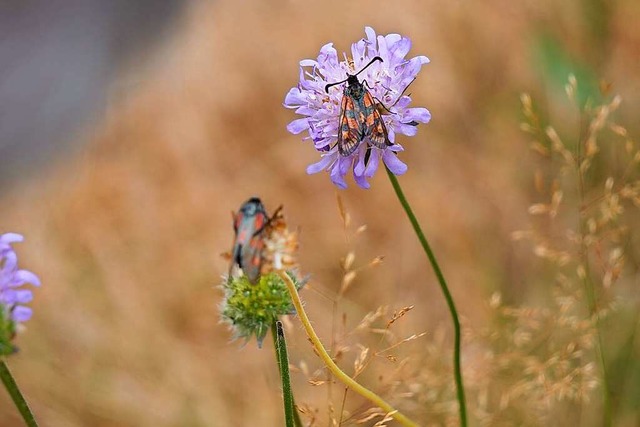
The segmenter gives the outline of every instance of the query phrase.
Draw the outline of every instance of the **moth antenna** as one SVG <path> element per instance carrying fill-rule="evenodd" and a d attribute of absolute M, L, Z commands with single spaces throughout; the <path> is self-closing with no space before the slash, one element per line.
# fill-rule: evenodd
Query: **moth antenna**
<path fill-rule="evenodd" d="M 378 56 L 376 56 L 366 65 L 359 71 L 353 75 L 356 76 L 362 72 L 375 62 L 378 61 L 383 62 L 382 58 Z M 351 77 L 352 75 L 348 74 L 347 78 L 341 81 L 332 83 L 325 86 L 325 92 L 329 93 L 328 92 L 328 89 L 332 86 L 338 85 L 348 81 L 349 77 Z"/>
<path fill-rule="evenodd" d="M 383 62 L 383 60 L 381 57 L 377 56 L 376 56 L 366 65 L 359 71 L 355 74 L 353 75 L 356 76 L 362 72 L 375 62 L 378 61 Z"/>

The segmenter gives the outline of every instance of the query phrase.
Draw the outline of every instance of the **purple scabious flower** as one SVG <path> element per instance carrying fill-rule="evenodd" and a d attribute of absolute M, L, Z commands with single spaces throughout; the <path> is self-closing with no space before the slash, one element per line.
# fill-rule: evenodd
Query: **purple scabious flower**
<path fill-rule="evenodd" d="M 411 136 L 416 135 L 418 123 L 427 123 L 431 116 L 427 108 L 408 108 L 412 98 L 404 92 L 417 75 L 423 64 L 430 62 L 426 56 L 419 56 L 409 59 L 405 58 L 411 46 L 410 40 L 395 33 L 379 37 L 371 27 L 365 27 L 366 38 L 352 44 L 351 51 L 352 58 L 339 61 L 337 52 L 331 42 L 323 46 L 316 60 L 307 59 L 300 62 L 299 83 L 286 94 L 284 106 L 305 117 L 294 120 L 287 127 L 288 131 L 296 135 L 306 130 L 315 147 L 321 154 L 321 161 L 307 166 L 307 173 L 312 174 L 327 170 L 333 183 L 342 189 L 346 188 L 345 176 L 351 168 L 356 183 L 363 188 L 369 188 L 368 179 L 374 175 L 381 161 L 397 176 L 406 172 L 408 166 L 398 159 L 397 153 L 404 150 L 395 140 L 396 134 Z M 341 156 L 336 145 L 340 123 L 343 85 L 325 92 L 325 85 L 344 80 L 348 74 L 353 75 L 377 56 L 383 61 L 374 63 L 357 76 L 360 82 L 366 81 L 366 87 L 374 98 L 384 106 L 380 110 L 388 132 L 388 140 L 393 144 L 385 148 L 377 148 L 365 140 L 361 141 L 357 149 L 347 156 Z"/>
<path fill-rule="evenodd" d="M 20 289 L 25 284 L 40 286 L 40 279 L 33 273 L 26 270 L 18 269 L 18 260 L 17 255 L 11 245 L 23 241 L 23 236 L 15 233 L 0 234 L 0 354 L 10 354 L 12 350 L 11 341 L 19 325 L 32 317 L 32 310 L 24 305 L 32 300 L 33 295 L 30 289 Z"/>

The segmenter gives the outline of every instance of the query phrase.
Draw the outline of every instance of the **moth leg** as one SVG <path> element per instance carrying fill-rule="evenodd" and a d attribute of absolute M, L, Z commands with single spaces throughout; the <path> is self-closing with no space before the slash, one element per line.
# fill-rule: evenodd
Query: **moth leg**
<path fill-rule="evenodd" d="M 276 210 L 273 215 L 269 218 L 267 220 L 260 228 L 253 233 L 252 237 L 254 237 L 260 234 L 267 227 L 280 215 L 284 205 L 280 205 Z"/>
<path fill-rule="evenodd" d="M 417 78 L 413 78 L 411 82 L 406 86 L 393 104 L 388 108 L 378 99 L 374 97 L 383 108 L 390 113 L 395 114 L 397 114 L 388 109 L 396 105 L 405 93 L 409 87 L 416 79 Z M 382 85 L 387 91 L 391 91 L 391 89 L 386 87 Z"/>
<path fill-rule="evenodd" d="M 392 111 L 383 104 L 382 101 L 375 97 L 372 98 L 377 101 L 377 105 L 381 107 L 389 113 L 392 114 L 397 114 L 397 113 Z M 396 104 L 394 103 L 391 107 L 392 107 Z M 397 101 L 396 102 L 397 104 Z"/>

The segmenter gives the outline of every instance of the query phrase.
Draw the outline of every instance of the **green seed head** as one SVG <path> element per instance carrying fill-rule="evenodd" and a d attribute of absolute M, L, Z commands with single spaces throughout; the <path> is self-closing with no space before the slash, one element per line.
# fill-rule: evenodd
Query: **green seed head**
<path fill-rule="evenodd" d="M 278 316 L 294 313 L 294 308 L 285 284 L 275 272 L 261 275 L 257 283 L 252 284 L 244 274 L 237 277 L 229 277 L 222 285 L 225 295 L 221 308 L 221 315 L 223 322 L 228 323 L 234 333 L 234 338 L 244 338 L 247 342 L 254 334 L 260 347 L 265 336 Z M 293 272 L 287 272 L 299 290 L 306 280 L 299 280 Z"/>

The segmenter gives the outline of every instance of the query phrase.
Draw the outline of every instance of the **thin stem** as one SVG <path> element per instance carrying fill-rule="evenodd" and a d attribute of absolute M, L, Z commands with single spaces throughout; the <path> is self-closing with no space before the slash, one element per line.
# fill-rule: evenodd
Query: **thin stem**
<path fill-rule="evenodd" d="M 612 426 L 612 413 L 608 380 L 602 337 L 602 326 L 598 315 L 597 298 L 593 282 L 590 273 L 590 265 L 588 248 L 584 238 L 587 234 L 587 228 L 586 223 L 583 217 L 584 213 L 580 208 L 578 214 L 579 226 L 581 238 L 580 245 L 580 257 L 585 269 L 585 274 L 583 280 L 583 285 L 585 289 L 588 301 L 588 307 L 590 315 L 594 320 L 597 340 L 595 347 L 596 354 L 602 373 L 603 403 L 603 422 L 605 427 Z M 585 140 L 584 131 L 587 127 L 581 122 L 584 122 L 584 115 L 581 118 L 580 135 L 576 149 L 576 170 L 578 181 L 578 187 L 579 207 L 585 206 L 585 178 L 581 168 L 582 160 L 582 141 Z"/>
<path fill-rule="evenodd" d="M 603 344 L 600 320 L 597 311 L 597 301 L 593 284 L 588 272 L 589 267 L 588 256 L 586 254 L 585 263 L 586 275 L 583 282 L 588 298 L 590 315 L 594 320 L 596 328 L 596 338 L 597 336 L 596 351 L 597 357 L 602 373 L 603 400 L 604 426 L 608 427 L 612 425 L 612 414 L 605 358 L 603 348 Z"/>
<path fill-rule="evenodd" d="M 295 415 L 297 412 L 294 406 L 293 395 L 290 381 L 289 364 L 285 338 L 282 322 L 276 320 L 272 326 L 272 332 L 274 340 L 274 344 L 282 383 L 286 427 L 293 427 L 296 425 L 295 420 Z"/>
<path fill-rule="evenodd" d="M 314 330 L 305 311 L 294 283 L 288 275 L 283 271 L 276 271 L 285 283 L 290 294 L 293 304 L 307 334 L 317 353 L 331 372 L 348 387 L 373 403 L 391 416 L 403 426 L 416 427 L 416 424 L 394 408 L 380 397 L 368 389 L 359 384 L 342 371 L 335 363 L 329 354 L 328 354 Z"/>
<path fill-rule="evenodd" d="M 465 394 L 461 369 L 461 329 L 458 315 L 453 298 L 449 290 L 445 279 L 433 252 L 405 196 L 395 175 L 389 169 L 385 167 L 388 176 L 398 198 L 408 217 L 419 240 L 431 264 L 445 298 L 452 317 L 454 329 L 454 353 L 453 357 L 454 369 L 454 375 L 459 406 L 460 426 L 467 427 L 467 422 L 466 405 Z"/>
<path fill-rule="evenodd" d="M 37 427 L 38 425 L 24 397 L 18 387 L 17 384 L 3 358 L 0 358 L 0 378 L 21 415 L 26 425 L 30 427 Z"/>

